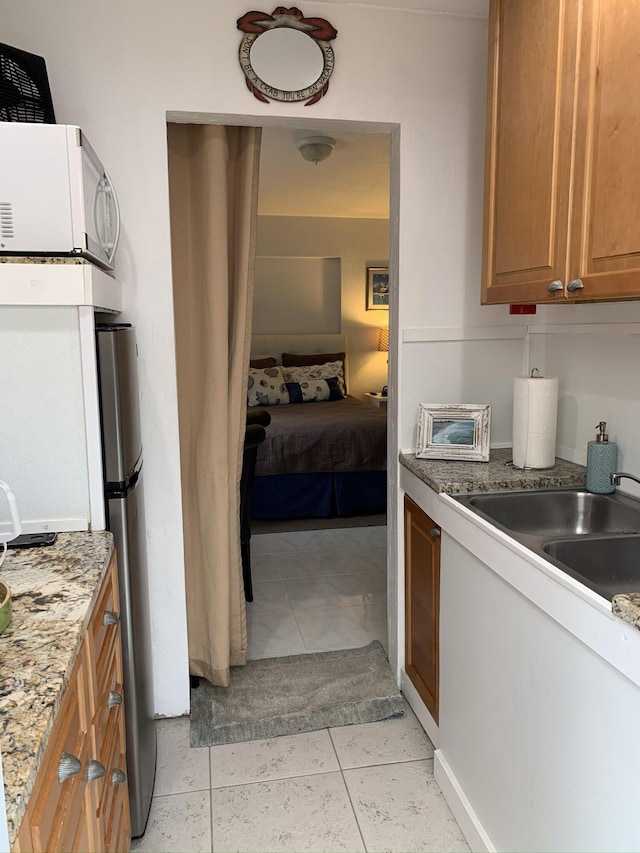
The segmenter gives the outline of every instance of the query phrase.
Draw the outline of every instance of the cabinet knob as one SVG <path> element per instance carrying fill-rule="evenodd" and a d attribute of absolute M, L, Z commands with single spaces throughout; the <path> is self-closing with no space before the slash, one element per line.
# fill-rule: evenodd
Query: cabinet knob
<path fill-rule="evenodd" d="M 430 536 L 435 538 L 440 536 L 441 534 L 441 530 L 437 527 L 433 527 L 429 532 Z"/>
<path fill-rule="evenodd" d="M 577 278 L 570 281 L 567 286 L 567 291 L 572 292 L 583 289 L 584 285 L 581 279 Z"/>
<path fill-rule="evenodd" d="M 119 620 L 119 616 L 115 612 L 107 610 L 104 614 L 103 619 L 103 623 L 105 626 L 114 625 L 118 624 Z"/>
<path fill-rule="evenodd" d="M 80 760 L 75 756 L 68 753 L 62 752 L 58 767 L 58 778 L 60 783 L 62 783 L 73 776 L 78 774 L 82 767 Z"/>
<path fill-rule="evenodd" d="M 117 768 L 112 771 L 111 782 L 112 786 L 123 783 L 126 779 L 125 772 Z"/>
<path fill-rule="evenodd" d="M 558 280 L 554 280 L 549 283 L 548 288 L 548 293 L 553 293 L 558 291 L 562 291 L 564 288 L 562 281 Z"/>
<path fill-rule="evenodd" d="M 87 781 L 90 783 L 100 778 L 104 777 L 106 773 L 106 769 L 101 762 L 92 759 L 88 762 L 87 771 Z"/>
<path fill-rule="evenodd" d="M 107 704 L 109 708 L 122 704 L 123 699 L 122 695 L 118 692 L 114 690 L 110 690 Z"/>

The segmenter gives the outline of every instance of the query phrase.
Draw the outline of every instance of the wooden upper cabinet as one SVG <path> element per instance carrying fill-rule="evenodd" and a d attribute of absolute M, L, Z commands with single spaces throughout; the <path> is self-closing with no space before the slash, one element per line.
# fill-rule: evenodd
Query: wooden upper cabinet
<path fill-rule="evenodd" d="M 571 227 L 569 279 L 581 279 L 584 287 L 573 294 L 582 300 L 639 298 L 640 291 L 640 4 L 633 0 L 584 0 L 580 49 L 581 61 L 577 103 L 574 181 L 575 185 L 575 201 Z"/>
<path fill-rule="evenodd" d="M 640 171 L 637 167 L 640 141 L 640 4 L 623 0 L 491 0 L 484 214 L 483 304 L 585 301 L 640 297 Z"/>
<path fill-rule="evenodd" d="M 571 143 L 574 102 L 573 93 L 576 68 L 576 17 L 569 4 L 560 0 L 492 0 L 491 7 L 485 182 L 483 303 L 536 302 L 549 299 L 548 285 L 554 280 L 564 281 L 568 233 L 557 224 L 567 222 L 569 206 Z M 563 298 L 561 290 L 553 298 Z"/>

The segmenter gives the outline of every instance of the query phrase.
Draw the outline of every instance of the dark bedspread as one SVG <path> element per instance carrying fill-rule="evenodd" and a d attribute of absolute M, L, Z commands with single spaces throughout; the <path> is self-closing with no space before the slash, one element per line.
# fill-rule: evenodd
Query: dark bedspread
<path fill-rule="evenodd" d="M 348 397 L 342 400 L 264 407 L 270 412 L 272 420 L 266 430 L 266 440 L 258 449 L 256 476 L 293 473 L 373 471 L 386 469 L 386 411 L 369 405 L 354 398 Z"/>

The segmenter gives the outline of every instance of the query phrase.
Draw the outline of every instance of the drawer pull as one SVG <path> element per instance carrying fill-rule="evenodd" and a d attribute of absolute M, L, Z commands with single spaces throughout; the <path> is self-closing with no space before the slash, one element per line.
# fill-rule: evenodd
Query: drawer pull
<path fill-rule="evenodd" d="M 435 538 L 440 536 L 441 534 L 441 530 L 437 527 L 433 527 L 429 532 L 430 536 Z"/>
<path fill-rule="evenodd" d="M 112 771 L 111 782 L 112 786 L 123 783 L 126 779 L 125 773 L 117 768 Z"/>
<path fill-rule="evenodd" d="M 119 615 L 112 611 L 106 610 L 103 617 L 103 623 L 105 626 L 114 625 L 118 624 L 119 620 Z"/>
<path fill-rule="evenodd" d="M 80 760 L 75 756 L 68 753 L 62 752 L 58 767 L 58 778 L 60 783 L 62 783 L 73 776 L 78 774 L 82 767 Z"/>
<path fill-rule="evenodd" d="M 548 284 L 547 288 L 549 293 L 553 293 L 556 292 L 561 291 L 565 288 L 561 280 L 554 280 Z"/>
<path fill-rule="evenodd" d="M 106 769 L 102 763 L 96 760 L 90 760 L 87 769 L 87 781 L 90 783 L 105 776 L 106 772 Z"/>
<path fill-rule="evenodd" d="M 571 280 L 568 284 L 567 287 L 568 292 L 573 292 L 584 288 L 584 284 L 580 278 Z"/>
<path fill-rule="evenodd" d="M 109 708 L 122 704 L 123 699 L 122 695 L 118 692 L 114 690 L 110 690 L 107 704 Z"/>

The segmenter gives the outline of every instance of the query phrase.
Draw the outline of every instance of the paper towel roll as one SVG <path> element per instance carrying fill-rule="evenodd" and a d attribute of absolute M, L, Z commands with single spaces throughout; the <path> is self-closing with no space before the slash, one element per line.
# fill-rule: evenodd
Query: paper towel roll
<path fill-rule="evenodd" d="M 558 377 L 539 378 L 517 377 L 514 381 L 513 412 L 513 463 L 515 467 L 540 469 L 552 467 L 555 463 L 558 389 Z"/>

